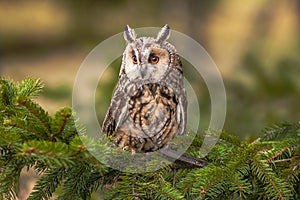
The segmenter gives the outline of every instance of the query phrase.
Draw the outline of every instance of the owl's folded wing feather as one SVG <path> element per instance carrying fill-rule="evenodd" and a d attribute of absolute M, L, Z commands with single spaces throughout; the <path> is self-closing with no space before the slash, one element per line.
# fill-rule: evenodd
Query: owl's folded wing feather
<path fill-rule="evenodd" d="M 121 89 L 120 85 L 119 83 L 115 89 L 113 97 L 112 97 L 110 105 L 108 111 L 107 111 L 103 122 L 102 129 L 102 133 L 106 133 L 109 135 L 113 134 L 117 128 L 117 127 L 119 123 L 122 119 L 122 107 L 126 106 L 125 105 L 124 93 Z"/>
<path fill-rule="evenodd" d="M 179 129 L 178 134 L 181 135 L 185 134 L 186 130 L 187 122 L 187 103 L 186 92 L 184 88 L 182 90 L 182 94 L 179 99 L 179 102 L 177 108 L 177 119 L 180 125 Z"/>
<path fill-rule="evenodd" d="M 110 135 L 115 131 L 116 125 L 115 120 L 113 116 L 114 116 L 112 107 L 110 105 L 110 107 L 106 114 L 105 118 L 103 122 L 102 129 L 102 133 L 105 133 Z"/>

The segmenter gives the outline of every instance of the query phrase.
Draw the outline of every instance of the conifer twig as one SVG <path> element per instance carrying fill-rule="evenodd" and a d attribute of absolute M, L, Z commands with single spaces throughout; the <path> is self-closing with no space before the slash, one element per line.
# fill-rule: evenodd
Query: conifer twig
<path fill-rule="evenodd" d="M 167 148 L 163 150 L 162 149 L 161 154 L 167 159 L 173 161 L 179 166 L 182 166 L 179 168 L 201 168 L 207 166 L 208 164 L 207 162 L 201 159 L 194 157 L 190 156 L 186 154 L 185 153 L 181 154 L 178 152 L 169 148 Z"/>
<path fill-rule="evenodd" d="M 285 180 L 285 182 L 288 182 L 294 171 L 298 169 L 299 167 L 300 169 L 300 158 L 298 162 L 295 166 L 294 166 L 291 172 L 290 172 Z"/>

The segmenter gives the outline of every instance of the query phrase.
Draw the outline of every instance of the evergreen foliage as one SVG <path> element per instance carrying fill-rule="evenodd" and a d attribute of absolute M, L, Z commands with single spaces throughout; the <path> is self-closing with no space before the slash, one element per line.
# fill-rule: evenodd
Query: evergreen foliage
<path fill-rule="evenodd" d="M 84 129 L 78 131 L 75 127 L 74 119 L 71 108 L 62 108 L 52 117 L 32 99 L 42 91 L 43 85 L 39 79 L 28 78 L 19 83 L 14 83 L 8 79 L 0 79 L 0 172 L 0 199 L 15 199 L 18 193 L 20 172 L 24 167 L 33 168 L 41 177 L 36 184 L 29 199 L 33 200 L 48 199 L 54 196 L 58 199 L 91 199 L 92 194 L 98 191 L 104 199 L 300 199 L 300 123 L 284 123 L 265 130 L 263 136 L 253 141 L 242 141 L 230 134 L 223 131 L 218 142 L 205 159 L 210 163 L 206 168 L 186 168 L 174 163 L 157 171 L 140 174 L 134 174 L 117 171 L 106 166 L 102 162 L 95 159 L 83 145 L 81 139 L 83 139 L 98 151 L 102 159 L 109 157 L 109 149 L 104 142 L 89 138 L 79 138 L 79 134 L 84 135 Z M 197 136 L 186 153 L 195 157 L 200 157 L 201 137 Z"/>

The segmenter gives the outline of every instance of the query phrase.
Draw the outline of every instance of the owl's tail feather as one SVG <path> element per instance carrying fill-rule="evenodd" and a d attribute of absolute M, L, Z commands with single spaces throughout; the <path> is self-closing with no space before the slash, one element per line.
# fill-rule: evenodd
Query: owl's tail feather
<path fill-rule="evenodd" d="M 190 156 L 184 153 L 183 154 L 178 152 L 174 150 L 169 148 L 165 148 L 165 149 L 161 151 L 162 156 L 169 160 L 170 161 L 174 162 L 178 168 L 200 168 L 204 167 L 208 165 L 208 162 L 198 158 Z"/>

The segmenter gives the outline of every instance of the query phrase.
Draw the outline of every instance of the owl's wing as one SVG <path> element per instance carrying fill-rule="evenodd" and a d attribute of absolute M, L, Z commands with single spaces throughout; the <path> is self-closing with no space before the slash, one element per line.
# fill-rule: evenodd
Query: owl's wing
<path fill-rule="evenodd" d="M 121 88 L 122 88 L 120 82 L 116 87 L 112 98 L 111 101 L 109 108 L 106 113 L 105 118 L 103 122 L 102 129 L 102 133 L 106 133 L 109 135 L 113 134 L 117 128 L 119 123 L 123 120 L 124 116 L 124 110 L 126 107 L 125 103 L 126 105 L 125 96 L 126 96 Z"/>
<path fill-rule="evenodd" d="M 179 130 L 178 134 L 180 135 L 185 134 L 186 130 L 187 122 L 187 98 L 185 89 L 183 87 L 182 92 L 180 96 L 179 101 L 179 102 L 177 106 L 177 121 L 179 122 L 180 126 L 179 125 Z"/>

